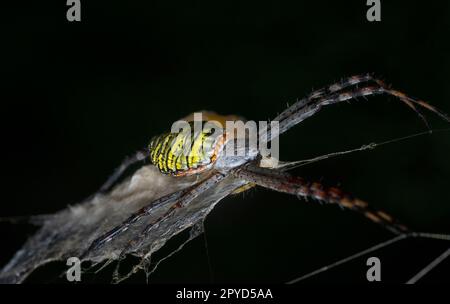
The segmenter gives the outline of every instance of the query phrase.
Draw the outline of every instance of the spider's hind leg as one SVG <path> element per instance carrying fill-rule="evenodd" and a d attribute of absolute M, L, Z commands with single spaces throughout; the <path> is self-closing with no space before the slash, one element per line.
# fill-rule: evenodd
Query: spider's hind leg
<path fill-rule="evenodd" d="M 203 181 L 188 188 L 171 193 L 151 202 L 134 213 L 119 225 L 108 231 L 93 241 L 85 252 L 81 255 L 80 259 L 83 259 L 93 252 L 101 248 L 107 243 L 111 241 L 134 225 L 144 217 L 148 216 L 158 209 L 170 206 L 162 216 L 153 221 L 143 230 L 143 234 L 138 238 L 131 240 L 127 247 L 121 253 L 126 253 L 130 247 L 131 248 L 132 243 L 142 239 L 142 236 L 147 234 L 153 227 L 158 225 L 163 221 L 169 218 L 174 212 L 177 209 L 185 207 L 201 194 L 223 179 L 224 175 L 220 173 L 215 173 Z"/>
<path fill-rule="evenodd" d="M 395 234 L 404 234 L 410 232 L 407 227 L 401 224 L 391 216 L 383 211 L 377 210 L 372 208 L 364 201 L 354 198 L 348 194 L 337 188 L 333 187 L 325 187 L 321 184 L 317 182 L 308 182 L 299 177 L 295 177 L 291 175 L 278 170 L 258 167 L 251 165 L 242 168 L 234 174 L 245 180 L 256 184 L 260 186 L 280 192 L 291 194 L 306 199 L 310 198 L 325 203 L 336 204 L 344 208 L 358 212 L 374 222 L 381 225 Z"/>
<path fill-rule="evenodd" d="M 185 191 L 183 195 L 173 203 L 163 215 L 153 220 L 148 224 L 145 227 L 136 237 L 132 238 L 121 252 L 118 259 L 119 262 L 116 266 L 113 276 L 113 282 L 117 283 L 127 278 L 138 270 L 141 266 L 140 264 L 134 267 L 132 271 L 131 271 L 123 277 L 119 277 L 119 271 L 120 261 L 124 259 L 126 255 L 132 252 L 134 248 L 140 247 L 141 243 L 148 237 L 151 232 L 163 223 L 173 218 L 177 210 L 186 207 L 195 199 L 200 195 L 224 179 L 225 175 L 221 173 L 216 173 L 203 181 L 191 187 L 189 190 Z M 144 257 L 145 261 L 149 257 Z"/>
<path fill-rule="evenodd" d="M 111 188 L 115 183 L 124 173 L 129 167 L 137 163 L 142 161 L 148 157 L 150 152 L 148 149 L 144 149 L 146 150 L 138 151 L 133 155 L 125 158 L 120 165 L 116 168 L 114 172 L 104 183 L 97 192 L 98 193 L 103 193 L 111 189 Z"/>

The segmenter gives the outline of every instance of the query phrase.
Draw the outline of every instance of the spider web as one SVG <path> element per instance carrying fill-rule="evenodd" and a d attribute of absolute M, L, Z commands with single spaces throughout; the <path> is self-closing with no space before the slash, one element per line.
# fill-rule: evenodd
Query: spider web
<path fill-rule="evenodd" d="M 198 181 L 198 177 L 174 177 L 163 175 L 152 165 L 142 167 L 107 194 L 98 194 L 77 205 L 69 207 L 55 214 L 35 217 L 31 219 L 41 224 L 40 229 L 23 246 L 0 272 L 0 283 L 21 283 L 35 270 L 41 266 L 53 261 L 64 261 L 71 257 L 80 257 L 95 239 L 120 224 L 134 212 L 157 198 L 190 186 Z M 119 273 L 119 260 L 113 275 L 113 282 L 118 282 L 143 269 L 148 276 L 164 261 L 183 248 L 184 245 L 202 233 L 204 220 L 219 201 L 246 183 L 230 175 L 194 200 L 188 207 L 178 209 L 174 215 L 153 229 L 143 242 L 130 246 L 127 252 L 139 258 L 140 262 L 124 275 Z M 128 244 L 130 240 L 141 232 L 148 222 L 158 218 L 167 211 L 171 204 L 161 206 L 150 215 L 133 225 L 126 231 L 98 250 L 90 253 L 82 260 L 91 262 L 91 268 L 101 264 L 99 271 L 112 262 L 118 260 L 122 251 Z M 332 153 L 307 160 L 291 162 L 280 162 L 278 168 L 285 170 L 319 161 L 328 158 L 365 150 L 429 133 L 425 132 L 380 143 L 373 143 L 354 149 Z M 288 283 L 294 283 L 318 274 L 345 263 L 373 251 L 405 239 L 408 236 L 399 236 L 307 274 L 293 279 Z M 189 230 L 189 236 L 173 251 L 167 254 L 151 266 L 151 257 L 171 239 L 185 230 Z M 414 283 L 442 262 L 449 254 L 448 250 L 411 278 L 410 283 Z M 449 236 L 425 234 L 418 234 L 413 237 L 450 240 Z"/>

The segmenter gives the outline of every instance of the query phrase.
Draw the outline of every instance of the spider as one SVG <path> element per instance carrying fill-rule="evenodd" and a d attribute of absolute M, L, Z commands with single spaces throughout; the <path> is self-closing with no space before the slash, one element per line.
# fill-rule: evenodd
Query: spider
<path fill-rule="evenodd" d="M 141 269 L 145 270 L 148 277 L 160 263 L 182 248 L 188 242 L 203 232 L 204 219 L 219 201 L 230 194 L 243 192 L 255 186 L 259 186 L 299 197 L 337 205 L 357 212 L 394 233 L 397 237 L 291 281 L 293 283 L 317 273 L 342 264 L 362 255 L 409 237 L 450 240 L 450 236 L 411 231 L 385 212 L 372 208 L 366 203 L 335 187 L 326 187 L 316 182 L 310 182 L 287 173 L 289 169 L 330 157 L 370 148 L 397 140 L 364 146 L 359 149 L 333 153 L 306 160 L 290 162 L 280 162 L 265 150 L 268 144 L 275 147 L 280 135 L 305 119 L 318 112 L 322 106 L 379 94 L 394 96 L 414 110 L 426 122 L 418 107 L 423 107 L 450 121 L 446 115 L 430 105 L 391 88 L 382 81 L 368 74 L 346 78 L 337 83 L 313 92 L 295 103 L 272 120 L 269 127 L 265 124 L 247 140 L 247 134 L 239 131 L 242 125 L 236 124 L 234 128 L 221 128 L 224 122 L 242 122 L 242 118 L 233 115 L 224 116 L 209 112 L 203 113 L 206 121 L 197 119 L 195 114 L 184 119 L 189 126 L 188 132 L 174 130 L 174 124 L 171 131 L 152 138 L 148 146 L 123 162 L 97 192 L 82 203 L 62 210 L 54 214 L 27 217 L 27 221 L 41 227 L 0 271 L 0 283 L 21 283 L 35 269 L 51 261 L 56 261 L 71 257 L 79 257 L 81 261 L 91 261 L 90 269 L 104 262 L 97 272 L 118 259 L 112 282 L 120 282 Z M 189 238 L 177 249 L 151 265 L 152 254 L 161 248 L 169 239 L 189 228 Z M 124 277 L 119 272 L 119 262 L 129 254 L 142 258 Z M 143 165 L 126 180 L 118 182 L 131 166 L 148 161 L 151 165 Z M 450 253 L 450 249 L 410 281 L 415 282 Z M 253 141 L 258 141 L 258 149 L 251 145 Z M 403 139 L 427 133 L 423 132 Z"/>
<path fill-rule="evenodd" d="M 153 138 L 146 149 L 136 152 L 132 157 L 126 158 L 99 190 L 100 194 L 110 190 L 116 182 L 130 166 L 148 160 L 160 170 L 161 174 L 167 174 L 180 178 L 187 176 L 198 176 L 198 180 L 192 185 L 161 197 L 144 206 L 120 224 L 95 239 L 79 258 L 82 259 L 100 249 L 149 215 L 161 206 L 169 206 L 166 212 L 147 224 L 140 234 L 131 239 L 120 255 L 122 259 L 136 243 L 142 242 L 151 231 L 172 218 L 178 209 L 189 208 L 190 203 L 203 193 L 215 187 L 229 176 L 242 180 L 243 184 L 234 189 L 234 193 L 245 191 L 254 185 L 297 196 L 306 200 L 310 199 L 339 206 L 361 214 L 373 222 L 382 226 L 395 234 L 402 236 L 415 234 L 386 212 L 372 208 L 365 201 L 358 199 L 336 187 L 326 187 L 318 182 L 311 182 L 285 172 L 292 167 L 289 163 L 275 165 L 267 156 L 263 156 L 260 151 L 244 147 L 245 153 L 239 156 L 225 154 L 227 146 L 234 142 L 232 134 L 223 131 L 219 136 L 213 137 L 210 129 L 204 127 L 200 132 L 186 134 L 182 136 L 169 132 Z M 313 92 L 304 98 L 299 100 L 278 115 L 272 120 L 278 122 L 278 133 L 269 127 L 259 130 L 258 140 L 261 145 L 275 141 L 279 135 L 320 111 L 324 106 L 380 94 L 394 96 L 416 112 L 423 121 L 427 123 L 419 108 L 430 110 L 450 123 L 450 117 L 424 101 L 413 98 L 388 86 L 381 80 L 368 73 L 345 78 L 338 82 Z M 211 113 L 205 113 L 206 118 L 221 122 L 229 120 L 237 120 L 238 116 L 222 116 Z M 188 148 L 188 155 L 180 155 L 179 151 L 185 149 L 189 138 L 193 144 Z"/>

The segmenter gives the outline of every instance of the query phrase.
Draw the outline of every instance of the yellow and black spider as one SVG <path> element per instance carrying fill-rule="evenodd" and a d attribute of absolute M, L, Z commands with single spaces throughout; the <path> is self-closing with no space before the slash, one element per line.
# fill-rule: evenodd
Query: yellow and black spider
<path fill-rule="evenodd" d="M 234 190 L 248 189 L 250 185 L 256 185 L 277 191 L 334 204 L 359 212 L 374 222 L 382 225 L 397 234 L 410 232 L 405 226 L 397 222 L 393 217 L 382 211 L 372 209 L 367 203 L 348 194 L 335 187 L 327 188 L 317 182 L 308 182 L 302 178 L 289 175 L 281 165 L 279 168 L 262 166 L 266 162 L 257 151 L 251 151 L 237 161 L 235 156 L 227 156 L 224 148 L 228 143 L 227 138 L 229 134 L 223 132 L 221 136 L 212 140 L 208 140 L 210 131 L 209 127 L 196 134 L 188 134 L 192 139 L 192 148 L 189 155 L 184 157 L 181 152 L 176 158 L 174 151 L 183 150 L 183 144 L 186 140 L 186 134 L 181 138 L 172 133 L 166 133 L 154 138 L 146 150 L 138 152 L 134 157 L 127 159 L 101 189 L 102 192 L 107 191 L 114 182 L 126 169 L 129 165 L 147 158 L 163 173 L 167 173 L 177 176 L 185 176 L 202 173 L 207 173 L 197 183 L 190 187 L 160 198 L 132 215 L 120 225 L 111 230 L 95 240 L 83 255 L 87 255 L 113 239 L 143 217 L 152 212 L 154 207 L 171 202 L 171 206 L 164 214 L 148 224 L 136 240 L 130 242 L 137 242 L 147 234 L 155 225 L 173 216 L 175 210 L 187 207 L 193 199 L 222 181 L 228 175 L 233 175 L 246 182 Z M 381 80 L 368 74 L 353 76 L 324 88 L 315 91 L 305 98 L 301 99 L 273 119 L 279 122 L 279 134 L 272 133 L 264 137 L 260 130 L 260 141 L 270 142 L 276 136 L 283 133 L 300 122 L 318 112 L 323 106 L 377 94 L 385 94 L 397 97 L 416 112 L 425 121 L 417 106 L 423 107 L 435 113 L 450 122 L 448 116 L 424 101 L 415 99 L 399 91 L 390 88 Z M 208 120 L 224 121 L 238 118 L 233 116 L 223 116 L 205 113 Z M 203 154 L 202 150 L 212 151 L 208 154 Z"/>
<path fill-rule="evenodd" d="M 251 187 L 258 186 L 308 199 L 334 204 L 357 212 L 398 235 L 399 239 L 411 236 L 440 237 L 413 232 L 385 212 L 373 209 L 365 202 L 335 187 L 326 187 L 317 182 L 308 182 L 302 178 L 290 175 L 286 171 L 296 166 L 298 162 L 276 162 L 256 149 L 249 148 L 245 139 L 237 147 L 241 154 L 226 153 L 229 146 L 235 144 L 237 130 L 223 128 L 224 122 L 242 120 L 237 115 L 224 116 L 204 111 L 200 129 L 183 133 L 168 132 L 153 138 L 145 149 L 126 159 L 100 189 L 98 193 L 84 203 L 61 212 L 46 221 L 44 226 L 23 248 L 0 273 L 0 280 L 6 282 L 22 282 L 39 264 L 71 256 L 78 256 L 82 260 L 99 263 L 105 260 L 120 260 L 128 254 L 134 254 L 142 258 L 144 265 L 154 251 L 162 247 L 167 240 L 185 229 L 201 223 L 217 202 L 231 194 L 245 191 Z M 273 119 L 278 125 L 277 132 L 270 128 L 260 129 L 257 135 L 259 146 L 273 142 L 278 136 L 319 111 L 324 106 L 378 94 L 394 96 L 411 108 L 426 122 L 418 108 L 424 108 L 433 112 L 450 122 L 449 117 L 429 104 L 388 87 L 385 83 L 369 74 L 363 74 L 346 78 L 334 84 L 313 92 L 286 109 Z M 144 166 L 126 182 L 115 185 L 117 181 L 131 165 L 148 160 L 152 166 Z M 192 115 L 184 119 L 192 126 L 196 123 Z M 140 264 L 133 271 L 144 267 Z M 213 122 L 207 126 L 206 122 Z"/>

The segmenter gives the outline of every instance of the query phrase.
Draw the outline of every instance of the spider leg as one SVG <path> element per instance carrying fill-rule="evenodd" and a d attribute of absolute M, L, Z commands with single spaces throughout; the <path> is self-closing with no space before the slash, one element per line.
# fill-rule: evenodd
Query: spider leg
<path fill-rule="evenodd" d="M 156 228 L 165 221 L 169 219 L 173 215 L 177 209 L 183 208 L 189 205 L 193 200 L 219 182 L 226 176 L 220 173 L 217 173 L 198 184 L 193 187 L 177 200 L 177 202 L 170 207 L 163 215 L 149 223 L 142 231 L 141 234 L 129 242 L 128 246 L 123 250 L 121 255 L 126 253 L 129 248 L 133 245 L 144 239 L 148 233 L 152 231 L 152 229 Z"/>
<path fill-rule="evenodd" d="M 357 85 L 360 83 L 367 82 L 375 79 L 368 73 L 365 74 L 355 75 L 345 78 L 344 78 L 337 82 L 312 92 L 304 98 L 298 100 L 292 105 L 285 110 L 273 119 L 273 121 L 280 121 L 280 122 L 293 115 L 300 109 L 304 107 L 309 103 L 314 100 L 316 100 L 325 96 L 328 96 L 341 90 L 348 87 Z M 261 141 L 265 142 L 273 139 L 270 134 L 271 133 L 270 128 L 265 127 L 259 131 Z"/>
<path fill-rule="evenodd" d="M 365 74 L 355 75 L 342 79 L 337 82 L 312 92 L 307 96 L 300 100 L 299 100 L 272 120 L 280 121 L 286 118 L 310 102 L 314 99 L 320 98 L 324 96 L 328 96 L 341 90 L 348 87 L 357 85 L 360 83 L 377 80 L 373 76 L 368 73 Z"/>
<path fill-rule="evenodd" d="M 224 175 L 217 173 L 203 181 L 186 189 L 169 194 L 158 199 L 145 206 L 135 213 L 133 214 L 122 223 L 93 241 L 88 249 L 83 254 L 80 258 L 81 259 L 85 258 L 89 253 L 98 249 L 115 238 L 115 237 L 129 229 L 129 227 L 144 217 L 147 216 L 158 207 L 166 206 L 167 204 L 172 203 L 171 207 L 160 217 L 154 221 L 153 221 L 144 229 L 143 233 L 148 233 L 153 226 L 159 225 L 161 221 L 170 217 L 176 209 L 181 208 L 186 206 L 199 195 L 224 178 Z M 127 248 L 132 245 L 131 242 Z"/>
<path fill-rule="evenodd" d="M 338 103 L 368 96 L 384 94 L 393 96 L 399 99 L 415 111 L 424 121 L 428 125 L 422 114 L 418 111 L 417 106 L 425 108 L 435 113 L 445 120 L 450 122 L 450 118 L 444 113 L 436 108 L 425 102 L 411 97 L 402 92 L 390 88 L 381 80 L 367 76 L 354 76 L 354 80 L 348 80 L 339 85 L 337 84 L 332 85 L 325 89 L 320 90 L 304 99 L 300 100 L 284 111 L 273 120 L 279 120 L 279 130 L 278 134 L 271 134 L 269 129 L 266 136 L 264 130 L 260 131 L 260 139 L 264 142 L 273 140 L 276 136 L 285 132 L 302 121 L 318 112 L 324 106 Z M 349 89 L 344 91 L 341 89 L 360 83 L 368 81 L 374 82 L 372 84 L 364 83 L 364 86 Z"/>
<path fill-rule="evenodd" d="M 299 177 L 295 177 L 287 173 L 272 169 L 258 167 L 250 165 L 242 168 L 234 173 L 239 177 L 245 180 L 269 189 L 298 196 L 306 199 L 311 198 L 325 203 L 336 204 L 342 207 L 358 212 L 374 222 L 381 225 L 395 234 L 403 234 L 409 232 L 408 228 L 397 221 L 391 216 L 382 211 L 373 209 L 364 201 L 354 198 L 335 187 L 325 187 L 321 184 L 317 182 L 308 182 Z"/>
<path fill-rule="evenodd" d="M 161 216 L 156 219 L 152 221 L 143 229 L 139 235 L 129 241 L 127 245 L 121 252 L 119 256 L 118 261 L 123 260 L 132 247 L 146 239 L 149 233 L 163 223 L 168 220 L 173 216 L 177 209 L 183 208 L 188 206 L 193 200 L 219 182 L 226 176 L 220 173 L 216 173 L 195 186 L 188 191 Z M 122 281 L 119 278 L 119 265 L 118 263 L 114 272 L 114 281 L 117 282 Z M 128 274 L 131 275 L 135 270 Z M 127 278 L 128 276 L 124 277 Z"/>
<path fill-rule="evenodd" d="M 177 209 L 182 208 L 181 204 L 182 202 L 180 201 L 171 206 L 164 214 L 156 219 L 146 226 L 138 236 L 130 240 L 124 248 L 119 255 L 118 260 L 119 261 L 116 265 L 113 275 L 113 282 L 118 283 L 123 280 L 127 278 L 137 271 L 139 267 L 133 267 L 133 270 L 126 275 L 122 278 L 119 277 L 119 273 L 120 261 L 124 259 L 128 251 L 139 242 L 144 239 L 154 226 L 155 227 L 171 217 Z"/>
<path fill-rule="evenodd" d="M 126 157 L 121 164 L 121 165 L 116 168 L 114 172 L 100 188 L 97 193 L 102 193 L 108 191 L 112 186 L 122 175 L 130 166 L 134 164 L 142 161 L 149 156 L 149 150 L 147 149 L 145 150 L 139 151 L 130 157 Z"/>
<path fill-rule="evenodd" d="M 316 113 L 324 106 L 351 100 L 360 97 L 375 95 L 385 94 L 397 97 L 403 102 L 411 108 L 426 122 L 425 118 L 422 115 L 417 109 L 416 105 L 427 108 L 429 110 L 434 112 L 446 120 L 450 122 L 450 118 L 435 108 L 423 101 L 414 99 L 399 91 L 390 89 L 379 84 L 369 85 L 352 90 L 332 94 L 328 96 L 324 96 L 317 100 L 315 100 L 301 108 L 282 121 L 280 121 L 279 134 L 281 134 L 300 122 Z"/>
<path fill-rule="evenodd" d="M 171 193 L 151 202 L 147 205 L 140 209 L 129 217 L 121 224 L 112 229 L 99 237 L 93 241 L 87 250 L 81 255 L 80 259 L 82 259 L 88 255 L 91 252 L 98 249 L 108 242 L 127 230 L 130 226 L 138 221 L 143 217 L 148 215 L 158 207 L 162 207 L 168 204 L 173 202 L 183 196 L 187 189 Z"/>

